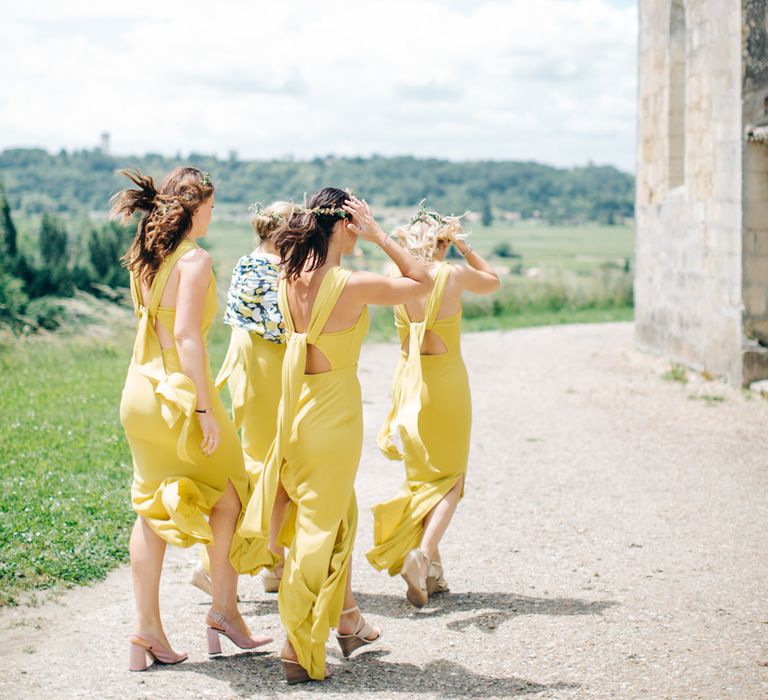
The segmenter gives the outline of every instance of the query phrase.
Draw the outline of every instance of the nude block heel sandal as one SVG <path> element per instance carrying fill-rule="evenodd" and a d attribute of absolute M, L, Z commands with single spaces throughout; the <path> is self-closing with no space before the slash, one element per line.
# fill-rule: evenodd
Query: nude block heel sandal
<path fill-rule="evenodd" d="M 414 548 L 409 551 L 406 556 L 401 571 L 401 575 L 408 585 L 406 595 L 407 601 L 419 609 L 425 606 L 428 600 L 427 580 L 429 561 L 426 556 L 421 550 Z"/>
<path fill-rule="evenodd" d="M 315 679 L 311 678 L 308 672 L 296 661 L 280 657 L 287 684 L 292 685 L 309 682 L 319 682 Z M 325 679 L 331 678 L 333 674 L 330 668 L 326 667 Z"/>
<path fill-rule="evenodd" d="M 360 612 L 358 606 L 342 611 L 342 615 L 358 611 L 358 620 L 355 632 L 351 634 L 342 635 L 337 632 L 336 637 L 344 658 L 348 658 L 354 651 L 363 646 L 369 645 L 377 641 L 381 638 L 381 631 L 370 626 L 365 620 Z M 370 638 L 374 633 L 377 637 Z"/>

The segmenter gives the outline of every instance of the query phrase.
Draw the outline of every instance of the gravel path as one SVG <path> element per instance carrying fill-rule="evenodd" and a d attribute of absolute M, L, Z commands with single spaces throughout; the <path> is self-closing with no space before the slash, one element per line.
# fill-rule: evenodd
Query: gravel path
<path fill-rule="evenodd" d="M 660 379 L 669 363 L 633 351 L 630 323 L 531 329 L 466 336 L 465 353 L 473 388 L 474 432 L 467 493 L 443 547 L 450 592 L 419 612 L 404 602 L 402 582 L 371 570 L 362 555 L 371 543 L 370 505 L 394 493 L 402 478 L 399 466 L 378 456 L 373 439 L 383 417 L 396 351 L 393 345 L 366 345 L 361 366 L 366 416 L 366 442 L 358 485 L 361 514 L 354 578 L 364 612 L 386 628 L 383 642 L 346 663 L 329 643 L 335 677 L 324 684 L 287 688 L 275 653 L 282 640 L 275 597 L 262 593 L 259 580 L 241 579 L 242 608 L 253 630 L 275 635 L 271 653 L 246 654 L 226 645 L 224 658 L 206 659 L 203 620 L 207 598 L 185 582 L 197 550 L 169 550 L 163 591 L 166 626 L 174 645 L 191 653 L 187 663 L 136 674 L 127 673 L 127 641 L 133 614 L 129 572 L 122 567 L 97 586 L 70 591 L 36 608 L 9 609 L 0 613 L 0 696 L 20 698 L 98 697 L 107 698 L 277 697 L 402 698 L 514 697 L 553 698 L 768 698 L 768 518 L 768 402 L 715 382 L 696 380 L 685 385 Z"/>

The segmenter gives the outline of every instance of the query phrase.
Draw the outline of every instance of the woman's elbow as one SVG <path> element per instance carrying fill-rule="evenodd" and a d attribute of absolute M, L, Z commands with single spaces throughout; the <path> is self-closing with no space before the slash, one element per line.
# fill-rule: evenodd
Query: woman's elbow
<path fill-rule="evenodd" d="M 177 348 L 189 347 L 189 346 L 198 344 L 202 342 L 202 337 L 200 333 L 184 329 L 174 329 L 174 342 Z"/>
<path fill-rule="evenodd" d="M 499 277 L 496 275 L 488 275 L 483 281 L 482 285 L 474 292 L 484 296 L 496 292 L 500 288 L 501 284 Z"/>

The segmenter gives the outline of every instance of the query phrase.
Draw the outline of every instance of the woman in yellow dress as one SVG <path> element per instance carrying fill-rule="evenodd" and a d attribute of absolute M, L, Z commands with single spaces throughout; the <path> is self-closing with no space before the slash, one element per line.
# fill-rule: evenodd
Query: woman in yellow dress
<path fill-rule="evenodd" d="M 412 222 L 396 231 L 406 249 L 427 264 L 435 286 L 426 297 L 399 305 L 395 310 L 395 320 L 402 347 L 401 360 L 395 374 L 392 407 L 378 438 L 379 447 L 388 458 L 404 462 L 407 480 L 395 498 L 374 507 L 374 548 L 366 554 L 374 568 L 402 575 L 407 584 L 407 600 L 417 607 L 424 607 L 430 594 L 448 591 L 448 586 L 443 575 L 439 544 L 462 496 L 469 451 L 471 420 L 471 405 L 469 384 L 460 349 L 461 317 L 461 298 L 464 291 L 487 295 L 499 287 L 498 275 L 484 259 L 465 242 L 458 217 L 445 217 L 421 209 Z M 469 265 L 451 265 L 444 261 L 452 243 Z M 399 436 L 402 450 L 394 442 Z"/>
<path fill-rule="evenodd" d="M 215 382 L 218 390 L 227 384 L 231 399 L 233 421 L 240 434 L 246 468 L 253 486 L 259 481 L 267 453 L 275 437 L 278 407 L 281 393 L 281 373 L 285 347 L 285 326 L 277 301 L 277 294 L 280 258 L 272 240 L 274 233 L 292 214 L 295 206 L 289 202 L 278 201 L 265 208 L 254 204 L 251 222 L 258 242 L 255 250 L 239 259 L 234 268 L 228 293 L 224 322 L 232 328 L 229 349 Z M 275 524 L 272 529 L 269 547 L 278 559 L 276 564 L 264 572 L 263 584 L 265 592 L 277 592 L 283 567 L 284 551 L 274 537 L 287 511 L 288 499 L 281 490 L 274 511 Z M 207 573 L 208 563 L 205 556 L 193 572 L 191 582 L 210 595 L 210 579 Z"/>
<path fill-rule="evenodd" d="M 123 171 L 139 189 L 127 189 L 115 195 L 112 214 L 128 221 L 136 211 L 144 212 L 125 260 L 130 271 L 131 291 L 138 320 L 136 338 L 120 406 L 121 419 L 133 457 L 132 505 L 137 514 L 130 541 L 131 566 L 138 617 L 137 631 L 130 637 L 130 670 L 145 670 L 147 654 L 160 663 L 179 663 L 187 655 L 173 651 L 165 634 L 159 610 L 159 586 L 166 544 L 186 547 L 200 542 L 206 546 L 210 557 L 213 601 L 206 617 L 209 653 L 220 653 L 219 634 L 225 635 L 242 648 L 251 649 L 272 641 L 267 637 L 253 638 L 237 608 L 237 573 L 255 569 L 269 555 L 235 533 L 249 494 L 249 483 L 235 429 L 217 395 L 210 373 L 205 339 L 216 312 L 216 292 L 210 256 L 194 242 L 206 233 L 214 204 L 214 187 L 209 175 L 193 167 L 179 167 L 168 174 L 156 189 L 153 179 L 136 172 Z"/>
<path fill-rule="evenodd" d="M 367 305 L 402 303 L 422 297 L 432 285 L 425 267 L 381 231 L 365 203 L 336 188 L 324 188 L 311 198 L 306 209 L 296 212 L 274 238 L 284 264 L 278 299 L 286 324 L 288 341 L 282 376 L 283 384 L 277 435 L 266 463 L 263 479 L 249 502 L 241 532 L 267 541 L 273 505 L 280 483 L 292 502 L 279 538 L 288 548 L 278 599 L 281 618 L 288 637 L 281 654 L 288 683 L 325 679 L 325 645 L 330 628 L 336 626 L 338 640 L 344 655 L 379 638 L 381 632 L 364 622 L 351 591 L 351 555 L 357 527 L 357 504 L 353 488 L 362 446 L 362 403 L 356 369 L 360 348 L 368 327 Z M 402 277 L 395 279 L 364 271 L 351 272 L 340 267 L 341 256 L 352 252 L 358 237 L 378 243 L 400 269 Z"/>

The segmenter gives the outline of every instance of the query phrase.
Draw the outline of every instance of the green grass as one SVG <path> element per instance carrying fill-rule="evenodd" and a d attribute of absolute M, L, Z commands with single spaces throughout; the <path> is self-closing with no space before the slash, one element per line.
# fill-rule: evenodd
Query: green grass
<path fill-rule="evenodd" d="M 673 364 L 662 376 L 663 380 L 686 384 L 688 381 L 687 369 L 683 365 L 677 364 Z"/>
<path fill-rule="evenodd" d="M 131 476 L 130 457 L 118 416 L 119 398 L 130 354 L 130 342 L 99 342 L 70 339 L 53 341 L 21 341 L 11 346 L 0 346 L 0 388 L 4 409 L 0 415 L 0 604 L 13 603 L 21 590 L 47 588 L 53 585 L 83 583 L 101 578 L 117 563 L 127 559 L 127 529 L 133 518 L 128 495 Z"/>

